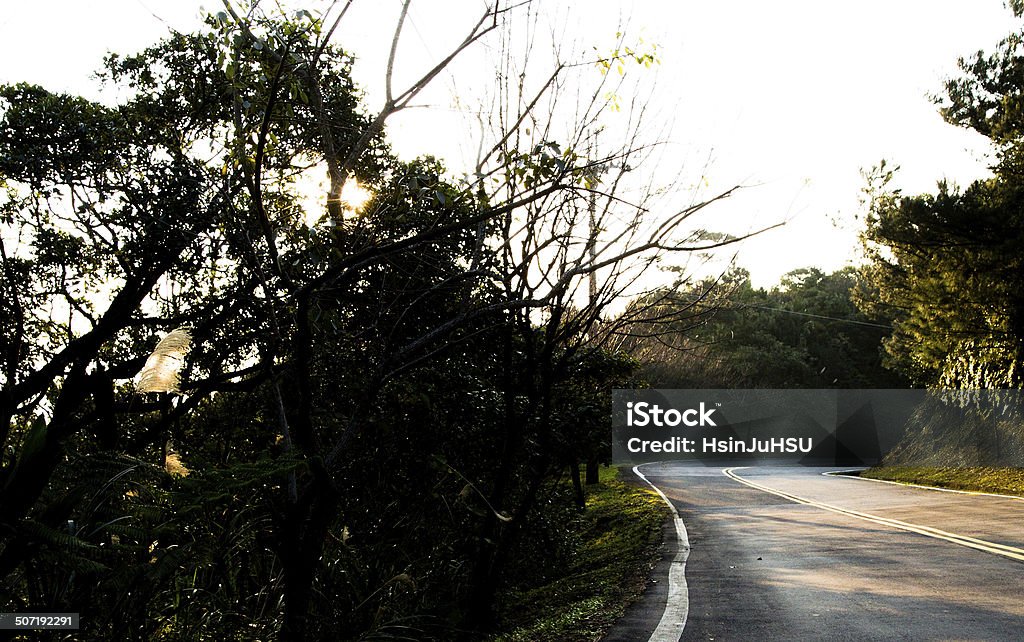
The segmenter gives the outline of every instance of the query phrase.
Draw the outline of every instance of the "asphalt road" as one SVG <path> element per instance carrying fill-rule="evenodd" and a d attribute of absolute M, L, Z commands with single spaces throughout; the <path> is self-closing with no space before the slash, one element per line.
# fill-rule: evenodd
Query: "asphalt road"
<path fill-rule="evenodd" d="M 655 570 L 654 585 L 604 640 L 610 642 L 676 639 L 683 618 L 681 640 L 1024 640 L 1024 500 L 934 491 L 821 474 L 836 469 L 764 466 L 727 470 L 686 462 L 643 465 L 641 471 L 672 503 L 680 516 L 689 551 L 676 551 L 674 528 L 667 531 L 669 545 L 664 562 Z M 676 581 L 669 582 L 669 570 L 674 560 Z M 674 605 L 666 618 L 666 601 Z"/>

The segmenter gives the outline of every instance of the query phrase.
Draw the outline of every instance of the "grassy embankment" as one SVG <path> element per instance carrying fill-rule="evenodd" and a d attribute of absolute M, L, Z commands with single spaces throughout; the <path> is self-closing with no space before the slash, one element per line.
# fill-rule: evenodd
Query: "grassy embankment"
<path fill-rule="evenodd" d="M 977 491 L 1001 494 L 1024 496 L 1024 468 L 962 467 L 884 466 L 880 466 L 861 472 L 862 477 L 960 490 Z"/>
<path fill-rule="evenodd" d="M 504 596 L 500 617 L 505 632 L 492 638 L 492 642 L 524 642 L 558 640 L 564 642 L 591 641 L 599 637 L 641 593 L 658 556 L 662 538 L 662 526 L 667 516 L 667 508 L 656 494 L 617 479 L 618 469 L 601 467 L 601 484 L 587 487 L 586 510 L 575 515 L 567 527 L 578 537 L 565 566 L 554 579 L 540 586 L 510 592 Z"/>
<path fill-rule="evenodd" d="M 1024 469 L 1018 463 L 1024 459 L 1024 426 L 1017 413 L 989 405 L 1000 400 L 998 396 L 980 399 L 968 395 L 966 404 L 952 403 L 938 395 L 927 399 L 916 408 L 908 420 L 904 437 L 885 457 L 881 464 L 862 473 L 863 477 L 949 489 L 1024 496 Z"/>

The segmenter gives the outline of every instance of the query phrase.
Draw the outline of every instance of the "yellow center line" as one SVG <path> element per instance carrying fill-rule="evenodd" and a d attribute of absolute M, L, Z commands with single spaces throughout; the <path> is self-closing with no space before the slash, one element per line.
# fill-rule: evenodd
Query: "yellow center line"
<path fill-rule="evenodd" d="M 727 468 L 722 471 L 727 476 L 737 482 L 764 492 L 775 495 L 796 503 L 809 505 L 828 511 L 853 517 L 878 524 L 950 542 L 958 545 L 1024 562 L 1024 549 L 957 534 L 930 527 L 923 526 L 840 507 L 805 498 L 765 486 L 741 477 L 735 474 L 736 468 Z"/>

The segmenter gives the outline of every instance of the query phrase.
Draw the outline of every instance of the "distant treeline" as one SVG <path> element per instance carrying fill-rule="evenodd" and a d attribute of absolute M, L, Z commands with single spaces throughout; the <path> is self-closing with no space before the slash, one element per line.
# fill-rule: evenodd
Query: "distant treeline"
<path fill-rule="evenodd" d="M 882 340 L 891 332 L 884 320 L 872 319 L 859 310 L 851 298 L 858 281 L 853 267 L 829 274 L 811 267 L 788 273 L 777 286 L 769 289 L 752 287 L 748 272 L 735 268 L 719 279 L 707 280 L 654 295 L 658 302 L 647 309 L 647 324 L 637 324 L 632 334 L 623 338 L 620 345 L 641 362 L 641 372 L 650 386 L 670 388 L 888 388 L 906 385 L 900 375 L 883 367 Z M 633 304 L 638 307 L 650 302 L 644 299 Z"/>

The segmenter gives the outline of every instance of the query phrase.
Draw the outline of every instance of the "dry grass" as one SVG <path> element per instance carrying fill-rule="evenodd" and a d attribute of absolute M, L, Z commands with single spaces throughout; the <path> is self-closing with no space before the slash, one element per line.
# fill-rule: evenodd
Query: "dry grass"
<path fill-rule="evenodd" d="M 935 467 L 913 466 L 880 466 L 862 472 L 861 476 L 870 478 L 960 490 L 977 491 L 1011 495 L 1024 496 L 1024 468 L 980 467 Z"/>

